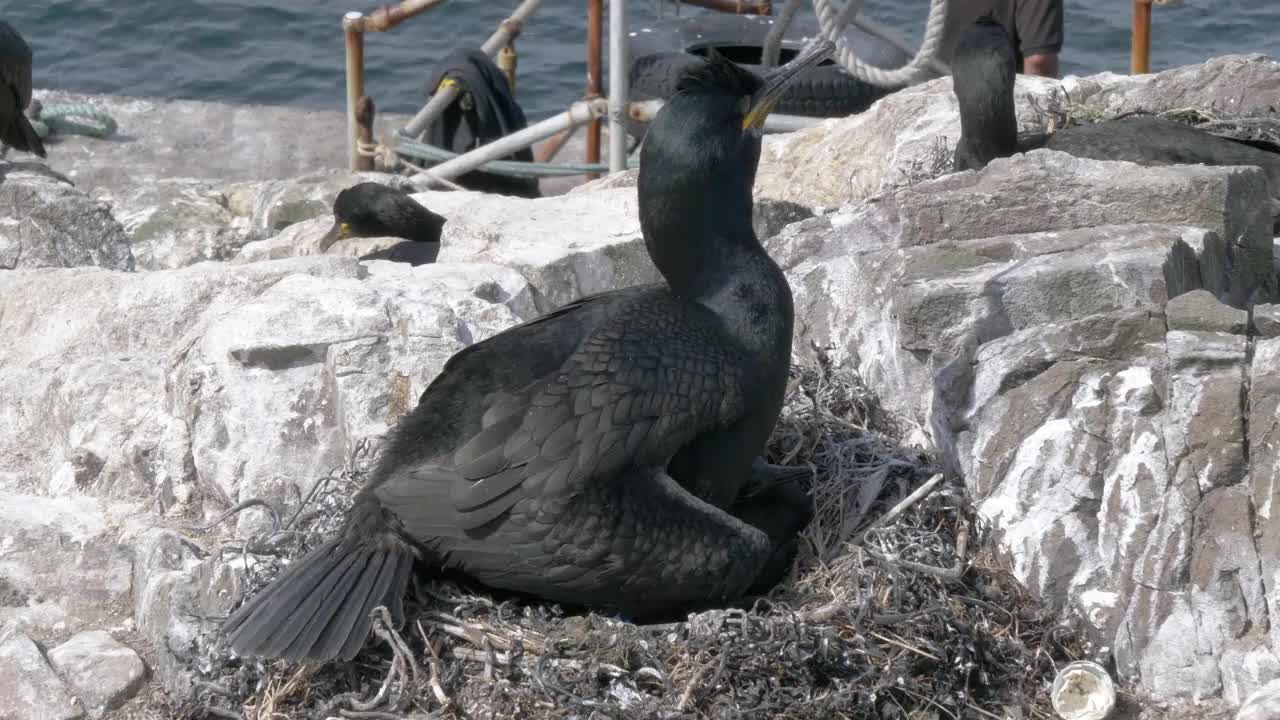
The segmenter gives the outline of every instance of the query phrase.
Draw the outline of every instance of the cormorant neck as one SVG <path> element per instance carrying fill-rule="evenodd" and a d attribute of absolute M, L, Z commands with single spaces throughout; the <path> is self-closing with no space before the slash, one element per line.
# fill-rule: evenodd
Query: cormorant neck
<path fill-rule="evenodd" d="M 642 230 L 649 255 L 676 296 L 694 299 L 716 292 L 737 268 L 743 267 L 742 260 L 757 255 L 766 255 L 755 234 L 752 225 L 752 201 L 750 193 L 734 192 L 723 186 L 685 192 L 640 192 L 640 214 Z"/>
<path fill-rule="evenodd" d="M 1010 156 L 1017 151 L 1017 120 L 1011 92 L 1008 96 L 997 94 L 986 98 L 974 99 L 960 104 L 961 130 L 960 145 L 966 148 L 969 157 L 984 166 L 993 159 Z"/>
<path fill-rule="evenodd" d="M 1010 40 L 1004 29 L 995 23 L 977 23 L 963 36 L 955 52 L 952 63 L 953 90 L 958 101 L 961 124 L 961 135 L 957 154 L 967 154 L 971 167 L 982 167 L 995 158 L 1008 156 L 1017 152 L 1017 122 L 1014 95 L 1016 68 Z"/>
<path fill-rule="evenodd" d="M 733 268 L 742 266 L 737 260 L 764 252 L 752 228 L 752 189 L 760 151 L 760 137 L 738 132 L 731 123 L 708 121 L 715 116 L 710 112 L 691 112 L 699 107 L 696 100 L 678 97 L 672 101 L 674 113 L 659 121 L 646 138 L 637 187 L 640 219 L 648 253 L 676 296 L 690 298 L 702 297 L 718 288 Z"/>

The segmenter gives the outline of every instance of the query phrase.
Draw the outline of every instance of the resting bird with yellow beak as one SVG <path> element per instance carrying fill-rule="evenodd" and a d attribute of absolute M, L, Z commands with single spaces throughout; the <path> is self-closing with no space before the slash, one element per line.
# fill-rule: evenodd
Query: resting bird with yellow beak
<path fill-rule="evenodd" d="M 371 610 L 382 604 L 399 623 L 412 567 L 457 570 L 486 586 L 642 618 L 730 601 L 777 584 L 793 560 L 797 534 L 812 514 L 807 496 L 788 482 L 790 470 L 764 464 L 760 456 L 780 413 L 789 367 L 793 318 L 791 288 L 752 230 L 752 190 L 765 118 L 791 80 L 829 55 L 833 45 L 825 42 L 762 79 L 716 55 L 690 70 L 656 118 L 644 141 L 637 189 L 645 247 L 666 282 L 592 295 L 459 351 L 426 390 L 416 408 L 400 420 L 339 534 L 296 562 L 228 619 L 224 628 L 238 654 L 297 659 L 353 658 L 367 639 Z"/>
<path fill-rule="evenodd" d="M 402 190 L 374 182 L 363 182 L 343 190 L 337 195 L 333 207 L 336 222 L 321 240 L 319 248 L 322 253 L 339 240 L 356 237 L 400 237 L 406 240 L 388 248 L 360 256 L 361 260 L 383 259 L 417 265 L 434 262 L 439 253 L 442 230 L 446 219 L 423 206 Z"/>

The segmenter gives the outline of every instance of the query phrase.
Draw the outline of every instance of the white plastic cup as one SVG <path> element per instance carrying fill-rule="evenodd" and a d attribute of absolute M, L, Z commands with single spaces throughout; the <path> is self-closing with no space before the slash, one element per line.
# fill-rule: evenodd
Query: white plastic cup
<path fill-rule="evenodd" d="M 1116 699 L 1114 683 L 1105 669 L 1097 663 L 1086 661 L 1076 661 L 1065 666 L 1057 673 L 1051 689 L 1051 700 L 1054 710 L 1065 720 L 1104 720 L 1114 708 Z"/>

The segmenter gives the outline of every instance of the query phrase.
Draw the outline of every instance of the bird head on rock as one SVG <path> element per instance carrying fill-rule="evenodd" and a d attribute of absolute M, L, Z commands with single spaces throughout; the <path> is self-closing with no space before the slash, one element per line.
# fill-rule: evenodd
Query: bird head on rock
<path fill-rule="evenodd" d="M 398 237 L 415 242 L 439 243 L 445 218 L 427 209 L 403 191 L 375 182 L 363 182 L 340 191 L 333 204 L 335 223 L 320 241 L 320 251 L 324 252 L 337 241 L 353 237 Z"/>
<path fill-rule="evenodd" d="M 716 253 L 729 250 L 734 243 L 758 243 L 751 226 L 752 189 L 759 160 L 764 120 L 781 99 L 784 90 L 803 73 L 830 56 L 835 44 L 822 40 L 813 44 L 793 60 L 761 77 L 737 65 L 711 50 L 704 62 L 690 68 L 679 81 L 675 92 L 654 118 L 643 143 L 637 187 L 641 223 L 648 253 L 675 293 L 685 295 L 701 268 L 716 265 Z"/>

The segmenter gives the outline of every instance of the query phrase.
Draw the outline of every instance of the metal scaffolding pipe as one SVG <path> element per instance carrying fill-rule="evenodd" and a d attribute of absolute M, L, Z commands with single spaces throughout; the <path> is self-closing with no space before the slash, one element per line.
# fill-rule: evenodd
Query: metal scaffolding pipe
<path fill-rule="evenodd" d="M 627 120 L 629 101 L 629 45 L 626 32 L 627 27 L 626 0 L 610 0 L 609 39 L 610 62 L 609 75 L 609 162 L 610 174 L 626 170 Z"/>
<path fill-rule="evenodd" d="M 591 101 L 577 101 L 566 111 L 439 164 L 427 170 L 424 174 L 437 179 L 452 179 L 477 169 L 489 161 L 497 160 L 565 130 L 584 124 L 605 114 L 608 110 L 607 102 L 602 99 Z"/>
<path fill-rule="evenodd" d="M 441 4 L 446 0 L 404 0 L 398 4 L 382 6 L 374 10 L 367 16 L 363 16 L 360 22 L 360 30 L 364 32 L 380 32 L 387 31 L 404 21 L 420 13 Z"/>
<path fill-rule="evenodd" d="M 549 162 L 554 159 L 570 140 L 574 137 L 581 126 L 575 126 L 567 130 L 561 132 L 552 138 L 535 153 L 535 160 L 539 162 Z"/>
<path fill-rule="evenodd" d="M 603 0 L 588 0 L 587 15 L 587 82 L 584 95 L 585 99 L 590 100 L 601 97 L 603 93 L 602 80 L 602 64 Z M 587 128 L 586 151 L 586 163 L 596 163 L 600 161 L 601 138 L 601 124 L 598 119 L 592 121 Z M 589 178 L 598 177 L 591 174 Z"/>
<path fill-rule="evenodd" d="M 1149 73 L 1151 18 L 1151 0 L 1133 0 L 1133 11 L 1131 45 L 1131 74 L 1142 74 Z"/>
<path fill-rule="evenodd" d="M 487 55 L 492 58 L 503 47 L 510 43 L 519 33 L 527 19 L 538 9 L 543 0 L 524 0 L 511 15 L 500 24 L 498 28 L 480 48 Z M 458 91 L 455 86 L 448 86 L 442 89 L 438 89 L 424 106 L 410 121 L 401 132 L 407 136 L 415 138 L 421 134 L 429 124 L 435 120 L 457 97 Z"/>
<path fill-rule="evenodd" d="M 345 38 L 346 84 L 346 101 L 348 132 L 348 165 L 350 170 L 360 170 L 362 164 L 358 149 L 357 103 L 364 92 L 363 33 L 361 29 L 363 14 L 353 11 L 343 16 L 343 26 Z"/>

